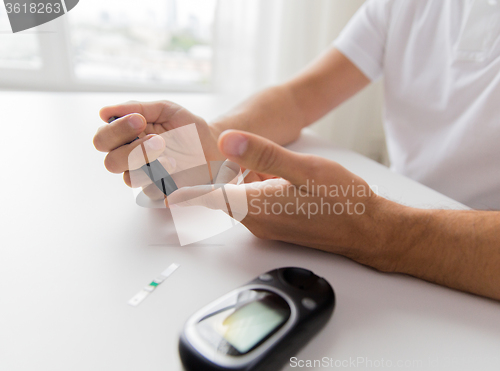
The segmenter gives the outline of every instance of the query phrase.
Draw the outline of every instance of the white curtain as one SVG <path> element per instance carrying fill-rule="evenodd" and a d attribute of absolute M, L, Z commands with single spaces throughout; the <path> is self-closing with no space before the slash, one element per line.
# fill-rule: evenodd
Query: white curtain
<path fill-rule="evenodd" d="M 364 0 L 219 0 L 215 25 L 215 49 L 214 66 L 215 86 L 217 93 L 242 96 L 253 93 L 267 86 L 283 82 L 304 67 L 330 45 Z M 379 161 L 385 160 L 385 141 L 381 121 L 381 109 L 382 97 L 380 84 L 368 88 L 311 127 L 323 136 L 344 147 L 352 149 Z"/>

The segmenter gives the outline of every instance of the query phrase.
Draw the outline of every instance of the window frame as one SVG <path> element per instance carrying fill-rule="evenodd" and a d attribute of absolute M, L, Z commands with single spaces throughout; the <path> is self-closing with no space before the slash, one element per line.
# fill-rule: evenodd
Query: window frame
<path fill-rule="evenodd" d="M 33 32 L 37 35 L 42 63 L 41 67 L 36 69 L 24 68 L 0 68 L 0 89 L 19 90 L 45 90 L 66 92 L 125 92 L 130 91 L 139 92 L 209 93 L 213 91 L 213 81 L 206 85 L 195 83 L 172 83 L 136 82 L 107 81 L 103 83 L 96 79 L 83 80 L 76 77 L 74 72 L 73 61 L 70 39 L 70 27 L 67 17 L 62 16 L 48 23 L 38 26 L 34 29 L 23 32 Z"/>

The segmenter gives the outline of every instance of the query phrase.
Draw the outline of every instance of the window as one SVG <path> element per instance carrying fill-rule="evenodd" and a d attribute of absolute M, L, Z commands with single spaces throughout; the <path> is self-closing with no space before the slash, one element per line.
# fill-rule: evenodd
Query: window
<path fill-rule="evenodd" d="M 8 18 L 6 11 L 0 11 L 0 68 L 38 69 L 42 66 L 42 61 L 40 55 L 38 38 L 36 32 L 12 34 Z"/>
<path fill-rule="evenodd" d="M 11 33 L 6 12 L 2 9 L 0 16 L 2 30 L 8 30 L 0 34 L 0 77 L 6 77 L 7 87 L 28 87 L 62 90 L 137 90 L 204 91 L 210 87 L 212 75 L 212 32 L 217 0 L 84 0 L 66 15 L 45 25 L 15 34 Z M 39 78 L 27 77 L 20 71 L 14 79 L 7 69 L 40 68 Z"/>
<path fill-rule="evenodd" d="M 78 10 L 68 14 L 70 23 L 72 52 L 74 60 L 75 75 L 78 79 L 89 80 L 95 79 L 149 82 L 206 84 L 210 82 L 212 53 L 211 43 L 213 22 L 216 0 L 110 0 L 106 1 L 96 0 L 87 0 L 80 4 Z"/>

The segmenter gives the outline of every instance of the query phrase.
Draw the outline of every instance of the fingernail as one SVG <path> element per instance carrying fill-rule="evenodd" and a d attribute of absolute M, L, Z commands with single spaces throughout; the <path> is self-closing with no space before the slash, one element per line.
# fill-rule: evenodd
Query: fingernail
<path fill-rule="evenodd" d="M 244 136 L 240 134 L 228 134 L 226 138 L 224 138 L 223 145 L 223 150 L 226 154 L 234 156 L 242 156 L 246 152 L 248 145 L 248 139 Z"/>
<path fill-rule="evenodd" d="M 143 126 L 143 121 L 140 116 L 135 115 L 133 115 L 128 118 L 128 122 L 132 129 L 136 130 L 136 131 L 142 128 Z"/>
<path fill-rule="evenodd" d="M 157 135 L 146 141 L 145 145 L 150 149 L 154 151 L 158 151 L 164 149 L 165 145 L 165 143 L 163 139 L 159 136 Z"/>

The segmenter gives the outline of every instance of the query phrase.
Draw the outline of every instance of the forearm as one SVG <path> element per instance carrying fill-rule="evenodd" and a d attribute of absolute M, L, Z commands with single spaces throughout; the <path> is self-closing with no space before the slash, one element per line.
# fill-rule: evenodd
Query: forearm
<path fill-rule="evenodd" d="M 288 85 L 281 85 L 269 88 L 253 96 L 229 112 L 210 123 L 219 134 L 224 131 L 230 129 L 240 130 L 250 132 L 267 138 L 279 144 L 284 145 L 296 140 L 300 134 L 301 129 L 308 124 L 305 119 L 304 113 L 295 102 L 294 95 Z"/>
<path fill-rule="evenodd" d="M 393 223 L 387 223 L 387 228 L 392 229 L 389 245 L 394 253 L 392 271 L 408 274 L 445 286 L 500 300 L 500 212 L 492 212 L 441 210 L 424 210 L 408 208 L 393 204 L 389 207 L 393 210 Z"/>
<path fill-rule="evenodd" d="M 331 48 L 324 53 L 296 76 L 284 84 L 267 89 L 255 95 L 225 115 L 214 120 L 211 125 L 219 135 L 223 130 L 234 129 L 250 132 L 267 138 L 279 144 L 284 145 L 297 139 L 302 128 L 313 123 L 358 92 L 370 83 L 369 79 L 346 57 L 335 48 Z"/>

